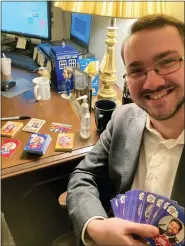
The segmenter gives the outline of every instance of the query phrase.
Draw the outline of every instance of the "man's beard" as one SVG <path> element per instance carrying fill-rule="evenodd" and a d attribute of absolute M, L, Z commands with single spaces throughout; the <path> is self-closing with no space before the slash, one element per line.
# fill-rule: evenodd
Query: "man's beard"
<path fill-rule="evenodd" d="M 142 109 L 146 111 L 153 119 L 161 121 L 163 120 L 167 120 L 173 117 L 179 110 L 184 103 L 185 102 L 185 98 L 184 96 L 181 100 L 181 101 L 178 102 L 174 109 L 170 111 L 166 116 L 166 114 L 164 115 L 156 115 L 151 112 L 144 107 L 143 107 L 139 105 Z"/>

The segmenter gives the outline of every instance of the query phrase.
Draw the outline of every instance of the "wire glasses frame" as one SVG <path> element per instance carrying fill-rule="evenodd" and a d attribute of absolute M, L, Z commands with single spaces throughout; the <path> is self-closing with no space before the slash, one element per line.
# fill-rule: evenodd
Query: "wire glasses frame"
<path fill-rule="evenodd" d="M 157 75 L 161 76 L 169 74 L 174 72 L 180 69 L 181 67 L 181 62 L 184 61 L 185 58 L 183 57 L 179 57 L 181 58 L 170 58 L 162 61 L 158 63 L 152 68 L 147 69 L 145 68 L 136 68 L 135 70 L 124 74 L 122 78 L 126 80 L 126 82 L 134 84 L 134 83 L 138 83 L 144 81 L 147 77 L 149 71 L 153 70 L 155 71 Z"/>

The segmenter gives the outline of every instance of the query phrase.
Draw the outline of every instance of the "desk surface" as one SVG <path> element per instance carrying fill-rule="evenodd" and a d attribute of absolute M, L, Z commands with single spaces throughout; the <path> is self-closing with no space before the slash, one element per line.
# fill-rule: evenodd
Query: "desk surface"
<path fill-rule="evenodd" d="M 54 92 L 53 91 L 51 99 L 44 101 L 40 101 L 36 102 L 33 98 L 33 91 L 29 91 L 18 96 L 8 99 L 2 96 L 2 117 L 18 116 L 23 115 L 28 115 L 34 118 L 43 119 L 47 121 L 40 130 L 39 133 L 51 134 L 52 141 L 48 148 L 46 152 L 42 157 L 38 157 L 30 154 L 26 154 L 23 150 L 26 144 L 31 133 L 20 131 L 16 134 L 13 138 L 21 141 L 21 143 L 13 154 L 9 158 L 5 157 L 2 157 L 2 168 L 1 177 L 5 178 L 17 175 L 23 173 L 35 170 L 57 164 L 66 162 L 70 160 L 82 157 L 90 150 L 97 141 L 99 137 L 97 133 L 94 117 L 92 113 L 91 120 L 91 135 L 89 139 L 85 140 L 81 139 L 79 132 L 80 123 L 79 118 L 74 112 L 70 104 L 67 100 L 60 98 L 62 97 Z M 72 126 L 71 132 L 75 133 L 73 152 L 55 152 L 55 146 L 57 135 L 57 133 L 49 132 L 49 128 L 52 122 L 55 122 L 67 124 L 71 124 Z M 14 78 L 21 75 L 23 77 L 32 80 L 33 77 L 37 77 L 37 74 L 31 74 L 25 71 L 17 69 L 13 69 L 12 73 Z M 23 120 L 19 122 L 21 122 L 25 125 L 29 120 Z M 7 121 L 2 121 L 3 126 Z M 2 143 L 6 137 L 2 137 Z M 120 94 L 120 90 L 116 88 L 119 94 Z"/>

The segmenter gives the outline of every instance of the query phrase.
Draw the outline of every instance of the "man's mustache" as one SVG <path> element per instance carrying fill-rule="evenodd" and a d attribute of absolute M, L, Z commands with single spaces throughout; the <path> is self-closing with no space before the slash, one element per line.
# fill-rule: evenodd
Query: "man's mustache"
<path fill-rule="evenodd" d="M 146 89 L 141 92 L 141 96 L 143 96 L 155 93 L 160 92 L 163 90 L 172 89 L 173 87 L 173 89 L 178 86 L 173 86 L 175 85 L 171 86 L 173 85 L 167 85 L 165 86 L 161 86 L 154 90 Z"/>

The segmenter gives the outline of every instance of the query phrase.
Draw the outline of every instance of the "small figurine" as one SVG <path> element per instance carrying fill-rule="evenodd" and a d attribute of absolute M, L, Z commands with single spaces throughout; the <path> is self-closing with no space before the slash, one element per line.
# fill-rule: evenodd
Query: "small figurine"
<path fill-rule="evenodd" d="M 72 71 L 69 71 L 71 70 L 65 68 L 63 72 L 63 76 L 65 80 L 64 81 L 66 93 L 62 94 L 61 97 L 67 99 L 69 99 L 71 96 L 71 92 L 70 94 L 71 88 L 71 84 L 72 80 L 71 82 L 72 76 Z"/>

